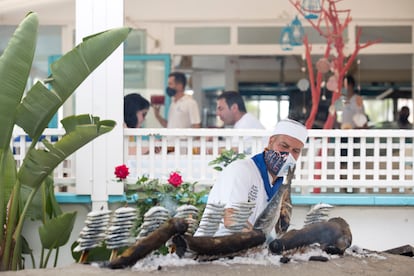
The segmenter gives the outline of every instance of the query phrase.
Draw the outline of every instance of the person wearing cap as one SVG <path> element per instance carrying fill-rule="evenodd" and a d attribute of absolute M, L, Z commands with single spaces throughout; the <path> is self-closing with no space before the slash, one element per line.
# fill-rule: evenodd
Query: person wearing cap
<path fill-rule="evenodd" d="M 286 119 L 279 122 L 269 138 L 268 145 L 263 152 L 255 155 L 251 158 L 237 160 L 229 164 L 219 175 L 208 196 L 207 204 L 224 204 L 224 218 L 214 236 L 219 236 L 230 234 L 227 228 L 234 223 L 232 216 L 234 209 L 232 206 L 244 202 L 253 202 L 255 203 L 251 214 L 248 219 L 248 225 L 250 229 L 258 217 L 265 208 L 268 202 L 277 191 L 282 184 L 287 173 L 289 167 L 294 166 L 299 157 L 307 139 L 307 130 L 305 126 L 298 122 L 290 119 Z M 289 225 L 289 217 L 282 218 L 287 225 L 285 224 L 282 230 L 286 231 Z M 194 234 L 198 236 L 202 235 L 199 230 Z"/>

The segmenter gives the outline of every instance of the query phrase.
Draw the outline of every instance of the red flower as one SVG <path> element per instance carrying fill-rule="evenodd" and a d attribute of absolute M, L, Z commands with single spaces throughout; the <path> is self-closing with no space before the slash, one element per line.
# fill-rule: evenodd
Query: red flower
<path fill-rule="evenodd" d="M 170 173 L 170 178 L 169 176 L 168 183 L 169 183 L 175 187 L 176 187 L 180 186 L 183 182 L 182 177 L 179 173 L 175 172 L 171 172 L 173 173 Z"/>
<path fill-rule="evenodd" d="M 116 167 L 115 166 L 115 170 L 114 174 L 119 178 L 119 180 L 127 179 L 126 178 L 129 174 L 129 170 L 127 166 L 124 164 Z"/>

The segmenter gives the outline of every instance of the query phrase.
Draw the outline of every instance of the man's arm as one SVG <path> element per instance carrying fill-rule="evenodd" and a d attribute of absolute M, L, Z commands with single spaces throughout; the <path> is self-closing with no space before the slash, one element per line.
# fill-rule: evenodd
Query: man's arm
<path fill-rule="evenodd" d="M 163 118 L 160 114 L 160 106 L 158 105 L 152 105 L 154 112 L 154 114 L 159 123 L 164 127 L 167 127 L 168 121 Z"/>

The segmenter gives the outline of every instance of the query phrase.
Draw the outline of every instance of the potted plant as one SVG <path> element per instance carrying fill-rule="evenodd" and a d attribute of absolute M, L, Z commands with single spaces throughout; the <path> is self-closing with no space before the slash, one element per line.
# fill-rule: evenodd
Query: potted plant
<path fill-rule="evenodd" d="M 102 63 L 127 37 L 131 29 L 127 28 L 113 29 L 87 37 L 84 41 L 51 65 L 51 75 L 44 83 L 38 82 L 25 93 L 26 85 L 31 68 L 37 40 L 38 19 L 36 13 L 29 13 L 17 28 L 8 45 L 0 58 L 0 222 L 2 226 L 0 233 L 0 271 L 23 269 L 22 254 L 32 251 L 21 233 L 25 221 L 28 217 L 42 221 L 42 225 L 39 229 L 40 240 L 43 247 L 39 267 L 46 267 L 51 251 L 67 243 L 74 224 L 76 213 L 62 213 L 54 197 L 52 172 L 60 163 L 77 150 L 97 137 L 112 130 L 116 122 L 109 120 L 101 120 L 97 117 L 86 114 L 64 118 L 61 122 L 67 133 L 55 143 L 42 139 L 45 149 L 36 149 L 35 146 L 53 116 L 68 98 L 90 73 Z M 21 166 L 17 169 L 11 148 L 12 133 L 15 126 L 21 127 L 32 141 Z M 49 250 L 45 257 L 44 250 Z"/>

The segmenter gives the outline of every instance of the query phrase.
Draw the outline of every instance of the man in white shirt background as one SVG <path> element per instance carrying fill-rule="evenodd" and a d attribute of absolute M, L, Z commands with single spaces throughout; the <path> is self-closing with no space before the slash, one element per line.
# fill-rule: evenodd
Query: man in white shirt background
<path fill-rule="evenodd" d="M 231 126 L 235 129 L 266 129 L 259 120 L 251 114 L 247 112 L 244 101 L 242 97 L 239 92 L 233 91 L 226 91 L 218 96 L 217 101 L 217 105 L 216 112 L 219 117 L 223 122 L 225 126 Z M 248 145 L 253 140 L 248 136 L 244 136 L 243 139 L 246 146 L 244 153 L 249 154 L 251 153 L 251 146 Z M 237 148 L 236 145 L 239 141 L 239 137 L 234 137 L 232 141 L 234 148 Z"/>
<path fill-rule="evenodd" d="M 234 91 L 226 91 L 217 97 L 217 110 L 216 108 L 217 116 L 223 121 L 225 126 L 232 126 L 236 129 L 264 129 L 264 127 L 258 119 L 251 114 L 247 112 L 242 96 L 238 92 Z"/>

